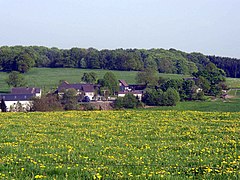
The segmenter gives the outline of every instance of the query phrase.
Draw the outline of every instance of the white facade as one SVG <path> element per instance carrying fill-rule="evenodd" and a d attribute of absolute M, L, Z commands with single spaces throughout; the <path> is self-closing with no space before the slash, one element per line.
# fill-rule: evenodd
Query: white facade
<path fill-rule="evenodd" d="M 34 96 L 38 97 L 41 97 L 41 93 L 42 95 L 41 91 L 41 89 L 39 93 L 35 93 L 37 94 Z"/>
<path fill-rule="evenodd" d="M 127 94 L 132 94 L 136 97 L 138 97 L 141 102 L 142 98 L 142 93 L 128 93 L 124 92 L 122 93 L 118 93 L 118 97 L 123 97 Z"/>
<path fill-rule="evenodd" d="M 18 104 L 20 103 L 21 107 L 22 107 L 26 110 L 30 110 L 30 109 L 32 102 L 33 101 L 5 101 L 5 106 L 6 104 L 7 111 L 16 111 L 17 105 Z"/>
<path fill-rule="evenodd" d="M 94 94 L 94 92 L 85 92 L 85 96 L 87 96 L 91 99 L 89 100 L 93 100 Z"/>

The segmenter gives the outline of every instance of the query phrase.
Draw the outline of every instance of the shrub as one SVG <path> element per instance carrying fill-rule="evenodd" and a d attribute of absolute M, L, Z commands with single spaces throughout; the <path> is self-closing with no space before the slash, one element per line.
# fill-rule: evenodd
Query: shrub
<path fill-rule="evenodd" d="M 127 94 L 123 97 L 120 97 L 116 99 L 114 103 L 114 107 L 117 109 L 126 108 L 135 108 L 140 106 L 141 104 L 139 100 L 132 94 Z"/>
<path fill-rule="evenodd" d="M 174 89 L 172 88 L 168 88 L 166 92 L 163 93 L 163 98 L 162 105 L 165 106 L 176 106 L 176 103 L 180 101 L 179 93 Z"/>
<path fill-rule="evenodd" d="M 35 98 L 33 99 L 32 108 L 31 110 L 34 111 L 56 111 L 63 110 L 63 108 L 60 101 L 58 99 L 56 95 L 46 95 L 48 96 L 44 96 L 40 98 Z"/>

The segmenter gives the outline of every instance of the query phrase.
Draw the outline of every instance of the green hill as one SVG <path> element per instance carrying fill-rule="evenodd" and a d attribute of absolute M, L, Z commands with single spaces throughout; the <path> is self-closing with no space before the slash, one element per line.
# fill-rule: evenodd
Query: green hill
<path fill-rule="evenodd" d="M 106 72 L 110 71 L 108 70 L 98 70 L 70 68 L 32 68 L 29 72 L 25 73 L 24 76 L 27 81 L 29 87 L 38 87 L 42 88 L 46 93 L 50 90 L 55 89 L 58 85 L 60 80 L 65 80 L 71 83 L 77 83 L 81 82 L 81 78 L 84 72 L 93 72 L 97 73 L 98 78 L 102 78 Z M 126 80 L 129 84 L 133 84 L 137 82 L 135 82 L 135 77 L 137 73 L 137 71 L 111 71 L 116 75 L 117 79 L 122 79 Z M 0 91 L 2 92 L 6 92 L 10 89 L 6 83 L 5 80 L 8 76 L 8 74 L 4 72 L 0 72 Z M 159 73 L 159 76 L 166 78 L 177 78 L 190 77 L 186 75 L 169 74 Z"/>

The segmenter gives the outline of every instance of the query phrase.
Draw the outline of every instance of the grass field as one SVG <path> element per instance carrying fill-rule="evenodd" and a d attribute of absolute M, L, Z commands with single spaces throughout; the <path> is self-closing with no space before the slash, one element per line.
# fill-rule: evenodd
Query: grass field
<path fill-rule="evenodd" d="M 227 78 L 227 79 L 226 83 L 228 87 L 233 88 L 240 88 L 240 78 Z"/>
<path fill-rule="evenodd" d="M 58 86 L 60 80 L 65 80 L 70 82 L 71 83 L 77 83 L 81 82 L 81 78 L 84 72 L 96 72 L 98 76 L 98 78 L 102 78 L 107 71 L 108 73 L 108 70 L 90 70 L 84 69 L 62 68 L 32 68 L 29 72 L 24 75 L 29 87 L 33 86 L 42 88 L 45 92 L 54 89 Z M 135 79 L 137 72 L 135 71 L 110 71 L 112 72 L 116 75 L 117 79 L 123 79 L 127 81 L 130 84 L 136 83 Z M 0 92 L 5 92 L 9 91 L 9 88 L 5 82 L 5 78 L 7 80 L 8 74 L 3 72 L 0 72 Z M 158 74 L 161 76 L 167 78 L 175 78 L 188 77 L 188 76 L 172 74 Z"/>
<path fill-rule="evenodd" d="M 41 113 L 3 113 L 0 117 L 1 124 L 0 143 L 0 179 L 38 179 L 42 178 L 49 179 L 161 179 L 240 179 L 240 144 L 239 140 L 240 134 L 240 113 L 208 113 L 188 111 L 96 111 L 94 112 L 63 112 Z"/>
<path fill-rule="evenodd" d="M 84 72 L 89 72 L 93 71 L 97 73 L 98 78 L 102 78 L 107 71 L 108 70 L 92 70 L 82 69 L 60 68 L 52 68 L 54 69 L 46 68 L 34 68 L 24 75 L 28 83 L 29 87 L 33 86 L 42 88 L 44 92 L 48 92 L 50 90 L 54 91 L 58 85 L 60 80 L 66 80 L 71 83 L 77 83 L 81 81 L 81 78 Z M 176 107 L 162 107 L 156 108 L 162 110 L 187 110 L 210 111 L 235 112 L 239 111 L 240 107 L 240 98 L 235 98 L 224 102 L 221 100 L 217 101 L 205 102 L 182 102 L 178 103 Z M 137 72 L 135 71 L 112 71 L 118 79 L 125 79 L 129 84 L 136 83 L 135 79 Z M 5 82 L 6 77 L 7 78 L 8 74 L 0 71 L 0 92 L 6 92 L 10 91 L 10 89 Z M 227 84 L 231 87 L 240 87 L 240 79 L 227 78 Z M 178 78 L 189 77 L 187 76 L 179 75 L 175 74 L 158 74 L 165 78 L 170 78 L 174 79 Z M 229 95 L 240 97 L 240 90 L 232 90 Z"/>
<path fill-rule="evenodd" d="M 167 107 L 169 106 L 164 106 L 153 108 L 151 109 L 158 110 L 171 110 L 184 111 L 188 110 L 193 111 L 212 112 L 239 112 L 240 110 L 240 98 L 239 98 L 240 94 L 236 94 L 239 95 L 238 97 L 237 97 L 226 100 L 219 99 L 212 101 L 194 101 L 180 102 L 175 106 Z M 147 110 L 149 109 L 145 109 L 143 110 Z"/>
<path fill-rule="evenodd" d="M 70 82 L 71 83 L 79 83 L 84 72 L 96 72 L 98 76 L 98 78 L 102 78 L 107 71 L 108 73 L 108 70 L 91 70 L 85 69 L 63 68 L 32 68 L 28 73 L 24 74 L 24 75 L 29 87 L 38 87 L 43 88 L 44 92 L 48 92 L 50 90 L 55 90 L 58 85 L 60 80 L 65 80 Z M 110 71 L 115 74 L 118 79 L 124 79 L 130 84 L 136 83 L 135 79 L 137 72 L 135 71 Z M 8 92 L 10 89 L 4 80 L 8 78 L 8 74 L 3 72 L 0 72 L 0 92 Z M 240 88 L 240 79 L 238 78 L 227 78 L 227 84 L 231 89 L 231 87 L 236 88 Z M 158 75 L 165 78 L 177 79 L 175 78 L 179 78 L 190 77 L 187 75 L 169 74 L 165 74 L 161 73 Z"/>

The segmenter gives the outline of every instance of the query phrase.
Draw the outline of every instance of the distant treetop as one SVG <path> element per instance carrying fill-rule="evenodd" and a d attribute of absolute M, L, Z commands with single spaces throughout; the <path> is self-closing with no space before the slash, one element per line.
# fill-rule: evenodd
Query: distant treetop
<path fill-rule="evenodd" d="M 240 73 L 238 70 L 240 67 L 240 60 L 238 59 L 210 56 L 206 56 L 200 53 L 188 53 L 173 49 L 166 50 L 164 49 L 120 49 L 110 50 L 106 49 L 102 50 L 98 50 L 93 48 L 83 49 L 85 48 L 77 48 L 65 49 L 51 48 L 40 46 L 31 46 L 27 47 L 23 46 L 15 46 L 11 47 L 3 46 L 0 49 L 0 70 L 5 71 L 18 71 L 25 74 L 31 67 L 68 68 L 76 68 L 99 69 L 130 71 L 141 71 L 147 68 L 154 69 L 162 73 L 185 74 L 190 74 L 195 73 L 200 70 L 202 71 L 209 62 L 214 63 L 219 68 L 223 69 L 228 77 L 240 77 Z M 94 81 L 94 76 L 92 80 L 84 76 L 83 81 Z"/>

